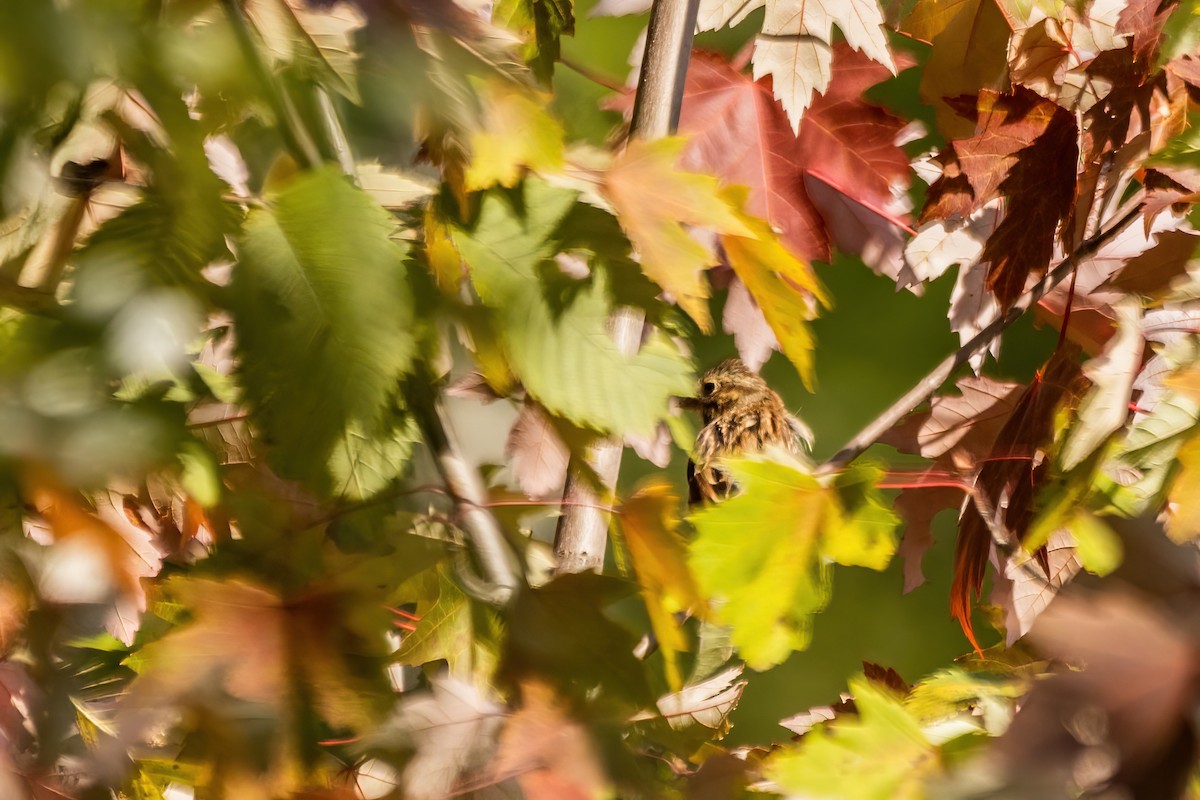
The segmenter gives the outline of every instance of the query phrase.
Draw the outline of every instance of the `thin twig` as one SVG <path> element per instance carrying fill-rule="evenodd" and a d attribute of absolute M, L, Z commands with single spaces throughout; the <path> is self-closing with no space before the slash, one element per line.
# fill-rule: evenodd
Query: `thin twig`
<path fill-rule="evenodd" d="M 1050 269 L 1043 280 L 1015 302 L 1009 310 L 984 328 L 972 339 L 940 363 L 907 392 L 867 425 L 840 450 L 817 470 L 824 474 L 842 469 L 874 443 L 915 407 L 929 398 L 955 371 L 975 354 L 984 350 L 991 342 L 1072 272 L 1078 262 L 1092 255 L 1103 245 L 1122 231 L 1138 217 L 1145 196 L 1139 192 L 1119 209 L 1114 223 L 1081 243 L 1072 253 Z"/>
<path fill-rule="evenodd" d="M 559 63 L 593 83 L 619 94 L 628 94 L 631 89 L 616 80 L 600 73 L 564 55 L 559 55 Z"/>

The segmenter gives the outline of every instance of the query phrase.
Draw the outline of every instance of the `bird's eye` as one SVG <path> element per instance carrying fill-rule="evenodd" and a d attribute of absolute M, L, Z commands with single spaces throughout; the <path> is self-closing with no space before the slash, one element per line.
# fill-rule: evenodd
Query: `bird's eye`
<path fill-rule="evenodd" d="M 714 382 L 708 381 L 703 383 L 702 388 L 702 393 L 706 396 L 710 395 L 714 392 L 716 387 Z"/>

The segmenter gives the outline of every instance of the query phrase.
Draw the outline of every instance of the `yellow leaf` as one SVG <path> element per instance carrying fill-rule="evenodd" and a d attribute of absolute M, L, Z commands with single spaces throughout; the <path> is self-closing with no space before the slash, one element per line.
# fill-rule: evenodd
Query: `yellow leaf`
<path fill-rule="evenodd" d="M 813 390 L 813 359 L 814 340 L 808 324 L 817 314 L 816 303 L 829 307 L 830 301 L 810 264 L 797 258 L 779 242 L 778 238 L 766 222 L 742 212 L 740 218 L 750 232 L 751 236 L 727 235 L 721 239 L 730 265 L 753 297 L 779 342 L 782 351 L 795 366 L 808 389 Z M 724 193 L 732 206 L 739 209 L 745 204 L 746 190 L 741 187 L 732 187 Z"/>
<path fill-rule="evenodd" d="M 702 272 L 714 264 L 712 252 L 690 236 L 684 225 L 702 227 L 718 233 L 750 237 L 754 235 L 722 195 L 715 177 L 680 171 L 675 165 L 683 148 L 683 140 L 672 138 L 645 142 L 634 141 L 614 162 L 604 179 L 602 190 L 616 211 L 620 222 L 639 254 L 644 272 L 675 299 L 706 333 L 712 325 L 707 303 L 709 288 Z"/>
<path fill-rule="evenodd" d="M 549 97 L 497 80 L 489 83 L 483 95 L 483 118 L 481 128 L 471 134 L 471 161 L 465 173 L 465 184 L 468 191 L 480 190 L 496 184 L 507 187 L 514 186 L 522 177 L 524 168 L 548 171 L 558 170 L 563 165 L 564 129 L 546 110 Z"/>
<path fill-rule="evenodd" d="M 1200 437 L 1195 437 L 1180 449 L 1177 458 L 1181 468 L 1174 481 L 1169 496 L 1172 510 L 1167 527 L 1168 534 L 1174 541 L 1182 543 L 1190 541 L 1200 536 Z"/>
<path fill-rule="evenodd" d="M 680 533 L 677 513 L 679 498 L 670 484 L 658 478 L 642 484 L 621 508 L 620 520 L 636 576 L 646 602 L 652 625 L 663 652 L 668 682 L 675 692 L 683 687 L 676 656 L 687 648 L 687 642 L 674 616 L 674 612 L 691 611 L 702 617 L 706 607 L 686 562 L 686 546 Z"/>
<path fill-rule="evenodd" d="M 436 283 L 441 290 L 451 296 L 457 295 L 461 285 L 463 276 L 463 264 L 462 259 L 452 240 L 449 227 L 438 212 L 435 203 L 431 203 L 426 206 L 423 227 L 426 258 Z"/>

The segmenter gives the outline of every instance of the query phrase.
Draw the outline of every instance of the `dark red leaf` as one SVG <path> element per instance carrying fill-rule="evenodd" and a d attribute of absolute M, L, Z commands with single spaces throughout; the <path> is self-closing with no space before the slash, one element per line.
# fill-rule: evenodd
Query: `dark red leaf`
<path fill-rule="evenodd" d="M 1041 451 L 1052 439 L 1054 415 L 1061 401 L 1077 395 L 1082 378 L 1078 361 L 1078 347 L 1062 347 L 1055 352 L 1020 396 L 1011 415 L 997 436 L 990 456 L 979 470 L 974 488 L 1000 516 L 998 522 L 1014 547 L 1024 539 L 1032 520 L 1034 494 L 1045 474 L 1046 466 Z M 979 649 L 970 621 L 972 597 L 980 594 L 992 541 L 991 530 L 975 502 L 968 502 L 963 508 L 955 552 L 954 575 L 951 590 L 951 613 L 959 622 L 972 645 Z M 1042 566 L 1047 569 L 1043 555 Z"/>

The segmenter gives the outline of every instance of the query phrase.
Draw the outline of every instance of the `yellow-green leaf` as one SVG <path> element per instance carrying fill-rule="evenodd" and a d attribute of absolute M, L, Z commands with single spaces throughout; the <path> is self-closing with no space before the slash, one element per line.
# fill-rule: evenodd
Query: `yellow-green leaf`
<path fill-rule="evenodd" d="M 776 752 L 765 764 L 766 776 L 781 786 L 788 795 L 849 800 L 914 800 L 924 797 L 924 780 L 937 765 L 937 751 L 922 733 L 920 726 L 900 701 L 861 676 L 848 682 L 859 716 L 846 715 L 810 732 L 796 744 Z"/>
<path fill-rule="evenodd" d="M 743 213 L 740 218 L 751 232 L 751 236 L 725 235 L 722 241 L 729 263 L 755 300 L 779 342 L 782 351 L 797 369 L 806 386 L 810 391 L 814 388 L 813 361 L 814 338 L 808 323 L 817 316 L 817 303 L 828 306 L 830 302 L 811 265 L 797 258 L 779 242 L 778 237 L 766 222 Z M 746 191 L 740 187 L 728 193 L 737 208 L 743 205 Z"/>
<path fill-rule="evenodd" d="M 740 488 L 740 494 L 725 502 L 700 510 L 690 518 L 699 533 L 691 548 L 689 563 L 704 595 L 715 599 L 714 617 L 732 628 L 731 641 L 750 667 L 762 670 L 783 662 L 792 651 L 803 649 L 810 643 L 812 616 L 826 604 L 831 588 L 830 560 L 882 568 L 894 547 L 894 523 L 886 531 L 881 514 L 860 503 L 848 508 L 838 490 L 822 484 L 798 462 L 757 459 L 731 459 L 724 464 Z M 852 478 L 850 484 L 864 499 L 870 494 Z"/>
<path fill-rule="evenodd" d="M 683 140 L 670 138 L 647 142 L 635 141 L 616 159 L 604 178 L 603 191 L 615 210 L 622 226 L 639 253 L 644 273 L 674 297 L 677 303 L 707 332 L 712 328 L 707 302 L 709 287 L 702 273 L 714 264 L 713 253 L 689 235 L 685 225 L 701 227 L 718 233 L 751 237 L 755 236 L 722 196 L 716 178 L 682 171 L 675 166 L 683 147 Z"/>
<path fill-rule="evenodd" d="M 653 628 L 663 652 L 668 682 L 673 691 L 682 689 L 682 678 L 679 670 L 677 654 L 687 649 L 687 642 L 674 616 L 674 612 L 689 611 L 704 616 L 705 604 L 686 561 L 686 545 L 679 531 L 678 509 L 680 500 L 672 486 L 662 479 L 654 479 L 642 484 L 622 506 L 620 517 L 622 529 Z"/>
<path fill-rule="evenodd" d="M 494 80 L 487 84 L 483 97 L 483 112 L 482 127 L 471 134 L 471 160 L 465 175 L 465 186 L 471 192 L 497 184 L 507 187 L 515 185 L 522 176 L 525 168 L 548 171 L 558 170 L 563 165 L 564 133 L 562 125 L 547 112 L 549 97 L 500 80 Z"/>

